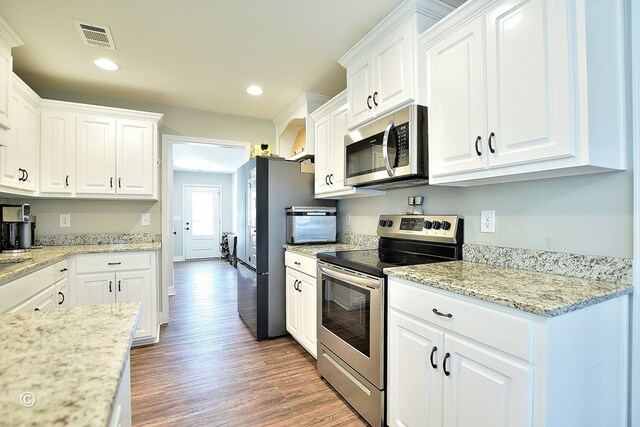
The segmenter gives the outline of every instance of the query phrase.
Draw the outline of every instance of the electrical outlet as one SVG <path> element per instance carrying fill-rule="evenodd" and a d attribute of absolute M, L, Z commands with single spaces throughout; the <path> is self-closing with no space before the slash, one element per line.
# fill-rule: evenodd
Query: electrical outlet
<path fill-rule="evenodd" d="M 150 224 L 150 214 L 148 213 L 145 213 L 141 214 L 141 225 L 144 226 L 149 226 Z"/>
<path fill-rule="evenodd" d="M 481 213 L 481 227 L 480 231 L 484 233 L 495 233 L 495 210 L 482 210 Z"/>
<path fill-rule="evenodd" d="M 60 214 L 60 227 L 63 228 L 69 228 L 70 226 L 70 214 Z"/>
<path fill-rule="evenodd" d="M 345 216 L 345 226 L 351 226 L 351 220 L 350 213 L 346 213 Z"/>

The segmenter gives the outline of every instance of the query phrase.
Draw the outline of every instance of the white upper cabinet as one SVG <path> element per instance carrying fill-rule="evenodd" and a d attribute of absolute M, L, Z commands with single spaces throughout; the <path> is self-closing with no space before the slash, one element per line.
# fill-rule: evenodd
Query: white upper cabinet
<path fill-rule="evenodd" d="M 345 186 L 344 182 L 345 170 L 345 151 L 344 138 L 347 132 L 347 119 L 348 112 L 346 96 L 346 91 L 344 91 L 310 114 L 315 123 L 315 142 L 316 146 L 315 163 L 315 198 L 333 199 L 384 194 L 383 191 Z"/>
<path fill-rule="evenodd" d="M 351 129 L 377 116 L 385 113 L 410 101 L 419 101 L 416 88 L 417 50 L 417 35 L 428 28 L 452 10 L 448 5 L 422 0 L 406 0 L 399 5 L 338 61 L 347 71 L 347 95 L 349 107 L 347 115 L 348 128 Z"/>
<path fill-rule="evenodd" d="M 13 76 L 12 69 L 13 64 L 11 50 L 13 47 L 17 47 L 23 44 L 22 40 L 18 36 L 2 17 L 0 17 L 0 133 L 5 129 L 10 129 L 10 113 L 9 109 L 10 95 L 12 88 L 12 80 Z M 0 145 L 3 145 L 3 139 L 0 135 Z"/>
<path fill-rule="evenodd" d="M 444 183 L 461 185 L 480 184 L 612 170 L 626 169 L 624 41 L 624 24 L 622 1 L 614 1 L 603 11 L 591 0 L 581 2 L 542 0 L 514 0 L 498 1 L 478 0 L 462 6 L 459 10 L 424 33 L 420 38 L 427 65 L 421 70 L 420 82 L 428 82 L 430 184 Z"/>
<path fill-rule="evenodd" d="M 157 199 L 157 149 L 158 141 L 157 128 L 161 115 L 157 114 L 46 100 L 42 104 L 41 143 L 41 194 L 52 197 L 107 198 L 145 199 Z"/>
<path fill-rule="evenodd" d="M 0 191 L 13 194 L 26 195 L 34 195 L 37 191 L 39 166 L 38 161 L 39 129 L 39 116 L 38 105 L 41 99 L 21 80 L 13 74 L 12 79 L 12 90 L 9 97 L 9 128 L 0 132 L 5 133 L 4 146 L 0 146 Z"/>

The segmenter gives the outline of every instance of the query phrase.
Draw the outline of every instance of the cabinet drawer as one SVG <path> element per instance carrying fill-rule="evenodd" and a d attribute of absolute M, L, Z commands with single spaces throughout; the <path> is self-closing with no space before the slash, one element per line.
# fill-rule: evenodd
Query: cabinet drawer
<path fill-rule="evenodd" d="M 146 269 L 151 268 L 151 253 L 147 252 L 142 252 L 138 253 L 121 253 L 99 254 L 80 255 L 75 258 L 76 272 L 80 274 L 85 273 L 133 270 Z"/>
<path fill-rule="evenodd" d="M 453 295 L 451 296 L 436 292 L 425 286 L 401 281 L 393 278 L 389 278 L 388 296 L 389 306 L 414 316 L 442 328 L 459 334 L 503 351 L 527 361 L 533 362 L 533 321 L 528 319 L 485 306 L 479 303 L 464 301 Z M 443 315 L 434 314 L 434 309 Z"/>
<path fill-rule="evenodd" d="M 302 272 L 314 278 L 318 277 L 316 271 L 317 269 L 317 258 L 310 256 L 300 254 L 289 251 L 285 251 L 285 264 L 286 266 Z"/>

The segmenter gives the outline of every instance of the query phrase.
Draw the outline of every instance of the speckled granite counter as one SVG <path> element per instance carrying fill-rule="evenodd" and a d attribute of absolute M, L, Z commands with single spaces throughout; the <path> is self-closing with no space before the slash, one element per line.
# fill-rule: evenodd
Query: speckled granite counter
<path fill-rule="evenodd" d="M 633 291 L 631 285 L 583 279 L 497 266 L 461 261 L 391 268 L 384 269 L 388 275 L 451 292 L 510 307 L 527 312 L 549 317 L 557 316 L 622 295 L 629 294 Z"/>
<path fill-rule="evenodd" d="M 15 255 L 7 254 L 0 254 L 0 285 L 30 273 L 74 255 L 82 254 L 120 252 L 151 251 L 155 251 L 160 250 L 161 244 L 157 242 L 144 243 L 109 244 L 91 245 L 63 246 L 57 246 L 45 247 L 41 249 L 32 249 L 27 253 Z"/>
<path fill-rule="evenodd" d="M 328 252 L 340 251 L 361 250 L 374 248 L 377 246 L 369 246 L 369 247 L 360 245 L 341 243 L 330 243 L 332 244 L 310 245 L 284 245 L 284 248 L 289 251 L 295 252 L 308 255 L 315 256 L 319 253 Z"/>
<path fill-rule="evenodd" d="M 126 363 L 140 311 L 140 303 L 110 304 L 44 311 L 0 315 L 0 412 L 2 416 L 1 425 L 20 426 L 107 426 L 120 378 Z"/>

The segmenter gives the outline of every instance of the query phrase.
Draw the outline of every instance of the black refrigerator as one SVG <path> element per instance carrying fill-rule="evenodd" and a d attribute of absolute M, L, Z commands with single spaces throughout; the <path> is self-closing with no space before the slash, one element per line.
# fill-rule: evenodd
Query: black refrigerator
<path fill-rule="evenodd" d="M 316 205 L 320 204 L 314 199 L 314 175 L 300 172 L 300 163 L 287 161 L 281 158 L 265 157 L 255 157 L 238 169 L 237 178 L 238 227 L 237 232 L 237 302 L 239 314 L 258 340 L 285 335 L 286 331 L 285 282 L 286 281 L 283 246 L 286 242 L 286 208 L 293 205 Z"/>

